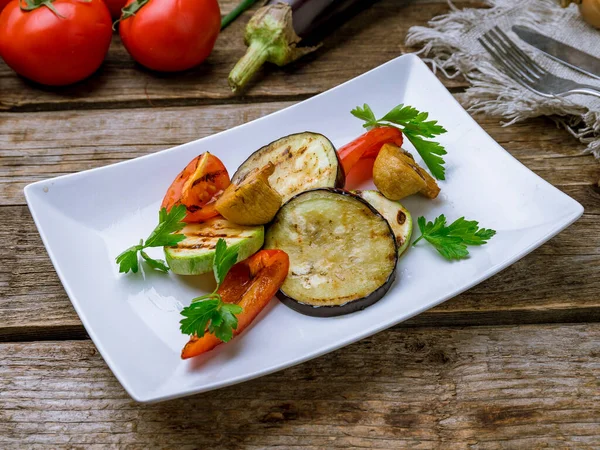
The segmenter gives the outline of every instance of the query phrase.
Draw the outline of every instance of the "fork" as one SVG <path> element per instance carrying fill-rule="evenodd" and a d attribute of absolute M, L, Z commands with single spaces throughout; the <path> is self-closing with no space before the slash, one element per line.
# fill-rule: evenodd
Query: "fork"
<path fill-rule="evenodd" d="M 551 98 L 579 94 L 592 95 L 600 98 L 600 90 L 593 86 L 579 83 L 553 75 L 539 65 L 517 46 L 499 27 L 495 26 L 484 34 L 478 41 L 492 57 L 495 62 L 512 78 L 521 85 L 543 97 Z"/>

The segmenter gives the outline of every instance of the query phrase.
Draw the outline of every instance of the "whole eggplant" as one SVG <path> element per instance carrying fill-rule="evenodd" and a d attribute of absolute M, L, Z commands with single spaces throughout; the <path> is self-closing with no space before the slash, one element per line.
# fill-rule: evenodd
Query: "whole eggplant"
<path fill-rule="evenodd" d="M 325 34 L 362 9 L 372 4 L 375 0 L 269 0 L 267 4 L 259 9 L 252 17 L 247 25 L 245 33 L 245 42 L 248 47 L 246 54 L 239 60 L 229 75 L 229 84 L 234 92 L 241 90 L 256 73 L 265 62 L 269 62 L 282 66 L 287 64 L 314 50 L 320 46 L 319 41 Z"/>

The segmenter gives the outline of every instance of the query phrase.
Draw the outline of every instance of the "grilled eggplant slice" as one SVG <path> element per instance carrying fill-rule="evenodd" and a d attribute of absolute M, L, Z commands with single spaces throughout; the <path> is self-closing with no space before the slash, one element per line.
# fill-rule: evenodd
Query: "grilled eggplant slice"
<path fill-rule="evenodd" d="M 287 277 L 278 295 L 281 301 L 292 309 L 311 316 L 328 317 L 346 314 L 361 310 L 377 302 L 389 289 L 394 280 L 397 260 L 397 246 L 394 234 L 386 219 L 365 200 L 349 192 L 336 189 L 317 189 L 301 193 L 289 200 L 280 210 L 266 233 L 265 248 L 284 250 L 290 257 L 290 268 Z"/>
<path fill-rule="evenodd" d="M 379 212 L 388 222 L 393 230 L 398 248 L 398 256 L 402 255 L 409 246 L 413 228 L 412 217 L 409 211 L 399 202 L 387 199 L 384 195 L 377 191 L 373 190 L 366 190 L 362 191 L 351 191 L 365 200 Z"/>
<path fill-rule="evenodd" d="M 188 224 L 180 232 L 187 237 L 175 246 L 164 248 L 167 263 L 174 273 L 180 275 L 196 275 L 211 272 L 214 258 L 216 245 L 219 238 L 223 238 L 226 242 L 228 247 L 238 247 L 238 262 L 243 260 L 255 253 L 262 247 L 264 240 L 264 226 L 244 226 L 235 224 L 219 216 L 203 223 Z"/>
<path fill-rule="evenodd" d="M 270 186 L 282 196 L 282 201 L 285 202 L 298 193 L 316 188 L 329 187 L 343 187 L 345 180 L 344 173 L 335 148 L 331 142 L 323 135 L 311 132 L 304 132 L 286 136 L 271 143 L 254 152 L 238 169 L 231 179 L 232 183 L 238 185 L 255 169 L 260 169 L 270 162 L 274 165 L 275 169 L 268 179 Z"/>

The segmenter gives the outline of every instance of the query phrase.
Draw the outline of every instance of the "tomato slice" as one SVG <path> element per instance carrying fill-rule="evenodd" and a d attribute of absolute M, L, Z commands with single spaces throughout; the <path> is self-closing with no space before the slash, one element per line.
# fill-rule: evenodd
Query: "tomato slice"
<path fill-rule="evenodd" d="M 187 223 L 203 222 L 218 215 L 215 205 L 216 198 L 230 185 L 230 179 L 224 164 L 215 156 L 207 152 L 193 159 L 176 178 L 168 189 L 161 206 L 170 210 L 174 205 L 181 204 L 185 205 L 187 209 L 187 214 L 184 220 Z"/>
<path fill-rule="evenodd" d="M 403 142 L 402 132 L 398 128 L 392 127 L 377 127 L 363 134 L 351 142 L 339 149 L 338 152 L 345 174 L 348 175 L 352 169 L 358 162 L 362 158 L 375 158 L 383 145 L 387 143 L 392 143 L 401 146 Z"/>

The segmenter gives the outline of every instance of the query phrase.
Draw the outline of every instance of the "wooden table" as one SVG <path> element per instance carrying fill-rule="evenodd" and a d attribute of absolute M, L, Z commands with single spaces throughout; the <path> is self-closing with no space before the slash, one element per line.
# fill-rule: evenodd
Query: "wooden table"
<path fill-rule="evenodd" d="M 496 120 L 475 117 L 491 136 L 529 168 L 583 204 L 587 212 L 577 223 L 513 266 L 462 295 L 399 326 L 318 359 L 251 382 L 184 399 L 152 405 L 135 404 L 123 390 L 89 340 L 54 271 L 24 201 L 23 187 L 30 182 L 138 157 L 221 131 L 280 109 L 335 86 L 401 54 L 406 30 L 448 10 L 447 4 L 432 0 L 413 3 L 384 0 L 334 33 L 320 51 L 284 69 L 266 68 L 248 94 L 235 98 L 228 89 L 225 75 L 242 52 L 241 33 L 249 13 L 224 32 L 208 62 L 186 74 L 156 75 L 133 65 L 116 35 L 107 60 L 99 73 L 81 84 L 59 90 L 36 87 L 16 77 L 5 65 L 0 64 L 0 433 L 0 448 L 124 448 L 337 448 L 358 447 L 397 448 L 515 448 L 600 447 L 600 188 L 600 166 L 567 132 L 556 128 L 549 119 L 537 119 L 503 129 Z M 459 101 L 465 85 L 462 81 L 443 80 Z M 223 12 L 231 9 L 234 0 L 221 1 Z"/>

